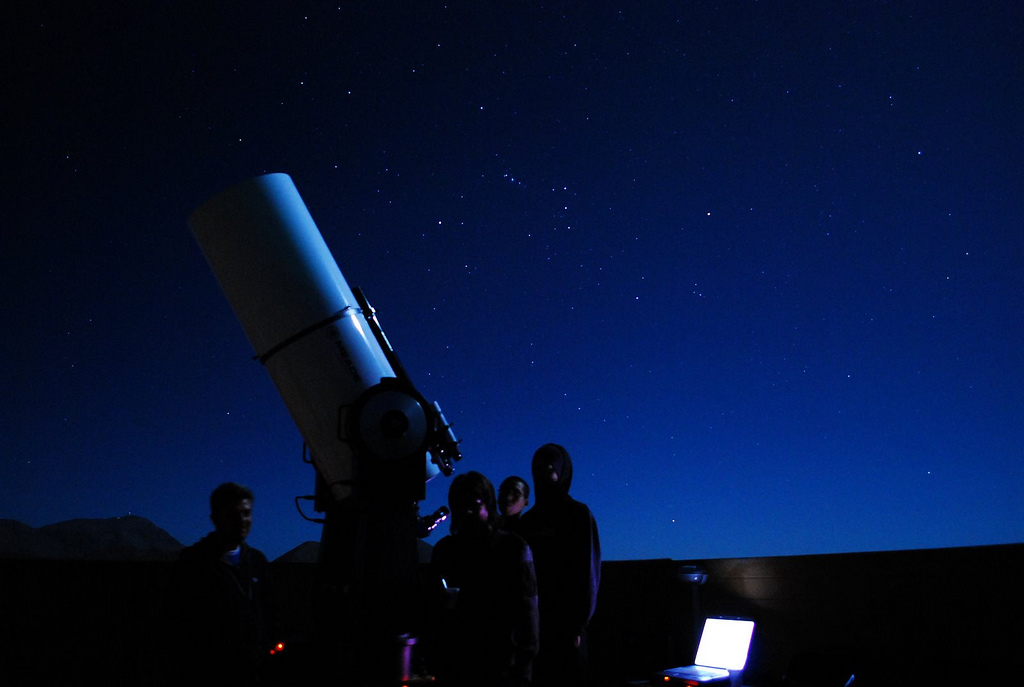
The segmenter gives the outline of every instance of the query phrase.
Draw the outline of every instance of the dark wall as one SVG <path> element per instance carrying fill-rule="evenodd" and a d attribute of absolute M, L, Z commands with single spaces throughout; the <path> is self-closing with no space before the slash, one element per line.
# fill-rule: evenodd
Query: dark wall
<path fill-rule="evenodd" d="M 648 678 L 655 670 L 691 663 L 696 642 L 695 624 L 705 615 L 747 616 L 758 621 L 745 681 L 763 687 L 778 685 L 791 660 L 802 653 L 855 667 L 860 685 L 939 684 L 952 668 L 972 666 L 969 676 L 988 671 L 1002 682 L 1019 680 L 1024 670 L 1020 656 L 1024 633 L 1018 616 L 1024 607 L 1024 544 L 935 550 L 697 561 L 615 561 L 605 563 L 597 613 L 590 629 L 590 661 L 596 687 Z M 0 560 L 0 683 L 7 687 L 101 680 L 104 685 L 160 685 L 158 664 L 160 604 L 171 567 L 168 563 Z M 274 570 L 289 633 L 302 634 L 312 623 L 317 574 L 314 565 L 275 563 Z M 707 582 L 697 586 L 676 574 L 683 565 L 697 566 L 708 574 Z M 181 638 L 172 649 L 188 651 L 188 638 Z"/>
<path fill-rule="evenodd" d="M 1024 545 L 1014 545 L 831 555 L 684 561 L 613 562 L 606 564 L 598 610 L 591 631 L 591 662 L 595 677 L 612 676 L 610 684 L 649 677 L 651 671 L 692 662 L 697 640 L 691 619 L 711 615 L 752 617 L 757 622 L 745 677 L 750 684 L 777 685 L 795 657 L 802 656 L 822 665 L 821 674 L 830 666 L 854 671 L 859 685 L 928 685 L 948 683 L 978 684 L 986 678 L 1009 684 L 1024 682 L 1024 629 L 1019 616 L 1024 607 Z M 686 563 L 706 571 L 708 580 L 697 588 L 676 579 L 673 571 Z M 679 608 L 684 617 L 674 617 Z"/>
<path fill-rule="evenodd" d="M 143 562 L 47 561 L 0 560 L 0 682 L 11 687 L 26 685 L 38 686 L 99 681 L 113 685 L 152 684 L 160 605 L 171 564 Z"/>

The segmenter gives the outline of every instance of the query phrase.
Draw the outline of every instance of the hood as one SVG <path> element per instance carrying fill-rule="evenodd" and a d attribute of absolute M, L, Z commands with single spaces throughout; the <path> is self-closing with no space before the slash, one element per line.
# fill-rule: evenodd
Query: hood
<path fill-rule="evenodd" d="M 448 494 L 449 505 L 452 519 L 450 532 L 454 534 L 465 531 L 471 532 L 482 528 L 473 526 L 480 525 L 479 521 L 473 522 L 477 518 L 474 503 L 478 500 L 487 510 L 487 520 L 482 530 L 487 532 L 495 523 L 498 516 L 495 493 L 492 483 L 482 474 L 476 471 L 471 471 L 456 476 L 451 483 Z"/>
<path fill-rule="evenodd" d="M 535 495 L 538 503 L 545 500 L 568 496 L 572 481 L 573 472 L 571 459 L 566 449 L 561 445 L 550 443 L 542 446 L 535 452 L 532 462 L 532 470 Z M 547 477 L 551 470 L 558 474 L 557 481 L 552 483 Z"/>

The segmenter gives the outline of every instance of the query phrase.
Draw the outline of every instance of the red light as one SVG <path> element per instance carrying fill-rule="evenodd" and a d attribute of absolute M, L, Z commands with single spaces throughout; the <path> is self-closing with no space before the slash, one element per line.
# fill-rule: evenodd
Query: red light
<path fill-rule="evenodd" d="M 284 642 L 280 642 L 270 649 L 270 654 L 273 655 L 280 651 L 283 651 L 284 647 Z"/>

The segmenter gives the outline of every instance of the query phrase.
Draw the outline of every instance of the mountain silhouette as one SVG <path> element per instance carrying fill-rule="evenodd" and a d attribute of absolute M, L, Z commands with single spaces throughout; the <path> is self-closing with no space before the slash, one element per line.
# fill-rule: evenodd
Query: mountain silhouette
<path fill-rule="evenodd" d="M 139 516 L 126 516 L 102 519 L 76 519 L 36 528 L 14 520 L 0 518 L 0 558 L 13 559 L 90 560 L 175 560 L 183 545 L 170 535 L 147 519 Z"/>

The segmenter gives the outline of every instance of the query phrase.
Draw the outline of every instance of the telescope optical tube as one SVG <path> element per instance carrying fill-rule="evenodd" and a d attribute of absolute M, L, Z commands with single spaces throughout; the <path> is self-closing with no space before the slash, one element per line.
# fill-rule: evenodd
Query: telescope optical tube
<path fill-rule="evenodd" d="M 264 364 L 309 448 L 316 467 L 336 502 L 350 497 L 360 476 L 358 436 L 372 437 L 371 452 L 376 460 L 403 460 L 423 450 L 430 412 L 410 384 L 399 384 L 395 372 L 289 175 L 271 173 L 236 185 L 205 202 L 189 218 L 189 224 L 260 361 Z M 360 412 L 371 411 L 352 423 L 345 418 L 358 401 Z M 380 394 L 363 394 L 387 380 Z M 374 466 L 373 472 L 386 472 L 386 466 Z"/>

